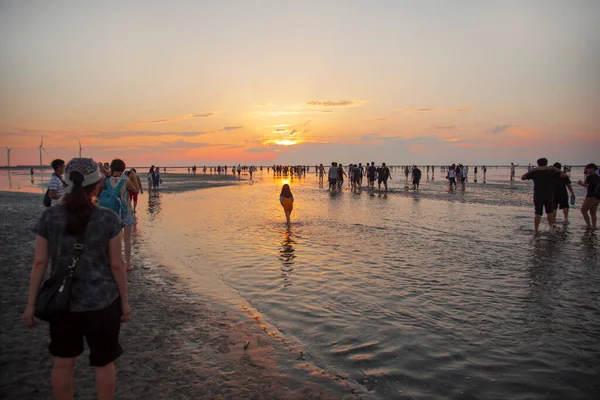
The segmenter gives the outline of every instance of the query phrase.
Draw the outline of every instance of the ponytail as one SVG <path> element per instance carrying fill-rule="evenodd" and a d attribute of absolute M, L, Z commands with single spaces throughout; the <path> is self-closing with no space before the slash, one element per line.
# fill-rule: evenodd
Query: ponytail
<path fill-rule="evenodd" d="M 78 171 L 72 171 L 69 176 L 69 180 L 74 184 L 70 193 L 66 194 L 63 200 L 63 206 L 67 214 L 67 222 L 65 228 L 65 234 L 72 235 L 79 235 L 84 234 L 92 213 L 94 206 L 90 195 L 97 184 L 81 187 L 85 177 Z"/>

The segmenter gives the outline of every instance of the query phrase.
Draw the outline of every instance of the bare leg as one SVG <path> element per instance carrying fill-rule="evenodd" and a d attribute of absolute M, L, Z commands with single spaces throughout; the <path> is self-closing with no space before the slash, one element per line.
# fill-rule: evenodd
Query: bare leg
<path fill-rule="evenodd" d="M 96 367 L 95 370 L 96 381 L 97 395 L 98 400 L 113 400 L 116 388 L 116 371 L 114 362 L 101 367 Z"/>
<path fill-rule="evenodd" d="M 589 215 L 588 214 L 588 210 L 589 210 L 591 215 L 591 199 L 587 198 L 586 198 L 583 203 L 581 207 L 581 212 L 588 228 L 592 228 L 592 224 L 591 224 Z"/>
<path fill-rule="evenodd" d="M 596 203 L 590 210 L 592 225 L 593 228 L 595 229 L 597 225 L 596 226 L 597 218 L 597 211 L 599 203 L 596 199 Z"/>
<path fill-rule="evenodd" d="M 285 211 L 286 220 L 288 227 L 291 223 L 291 211 Z"/>
<path fill-rule="evenodd" d="M 54 395 L 56 400 L 73 400 L 73 378 L 76 358 L 55 358 L 54 366 L 52 372 L 52 384 Z"/>
<path fill-rule="evenodd" d="M 564 222 L 568 221 L 569 208 L 563 208 Z"/>
<path fill-rule="evenodd" d="M 125 245 L 125 258 L 126 268 L 128 271 L 132 269 L 131 262 L 131 237 L 132 225 L 131 225 L 124 227 L 124 234 L 123 234 Z"/>
<path fill-rule="evenodd" d="M 556 218 L 556 212 L 552 212 L 554 213 L 547 214 L 547 219 L 550 227 L 552 228 L 554 226 Z"/>
<path fill-rule="evenodd" d="M 541 220 L 541 215 L 537 215 L 536 213 L 534 220 L 534 230 L 537 235 L 539 227 Z"/>

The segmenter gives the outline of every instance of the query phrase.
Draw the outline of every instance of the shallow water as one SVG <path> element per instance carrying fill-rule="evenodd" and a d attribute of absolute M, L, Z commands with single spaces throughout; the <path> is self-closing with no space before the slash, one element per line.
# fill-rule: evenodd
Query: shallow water
<path fill-rule="evenodd" d="M 445 180 L 425 181 L 419 194 L 404 190 L 404 177 L 392 180 L 391 194 L 370 196 L 367 192 L 332 194 L 318 187 L 314 173 L 290 183 L 296 199 L 291 228 L 286 228 L 278 196 L 283 180 L 262 172 L 252 184 L 175 194 L 154 194 L 142 200 L 137 228 L 143 241 L 163 261 L 178 268 L 191 285 L 222 302 L 224 307 L 248 308 L 280 335 L 303 349 L 305 360 L 318 368 L 362 385 L 368 398 L 598 398 L 600 369 L 600 268 L 598 233 L 586 232 L 579 210 L 571 210 L 571 224 L 559 224 L 559 233 L 533 236 L 531 196 L 531 182 L 509 182 L 504 172 L 492 175 L 486 184 L 469 183 L 466 192 L 447 192 Z M 579 199 L 584 192 L 576 187 Z"/>
<path fill-rule="evenodd" d="M 508 168 L 489 169 L 486 184 L 469 182 L 466 191 L 448 192 L 445 179 L 426 180 L 426 171 L 420 192 L 406 191 L 404 175 L 394 170 L 389 194 L 352 194 L 347 189 L 336 195 L 319 188 L 314 173 L 290 182 L 296 199 L 291 228 L 286 228 L 278 196 L 283 180 L 259 171 L 253 184 L 171 194 L 157 193 L 141 196 L 134 258 L 143 246 L 164 262 L 175 267 L 188 284 L 226 307 L 250 312 L 268 326 L 269 332 L 285 339 L 282 345 L 303 349 L 303 362 L 362 386 L 367 398 L 598 398 L 600 370 L 600 266 L 598 234 L 585 231 L 579 209 L 571 209 L 571 224 L 559 224 L 559 234 L 532 235 L 531 182 L 508 182 Z M 11 189 L 44 193 L 44 183 L 29 181 L 28 171 L 12 171 Z M 191 178 L 164 174 L 166 190 L 189 190 Z M 7 189 L 7 171 L 0 171 L 0 188 Z M 580 205 L 584 190 L 575 186 Z"/>

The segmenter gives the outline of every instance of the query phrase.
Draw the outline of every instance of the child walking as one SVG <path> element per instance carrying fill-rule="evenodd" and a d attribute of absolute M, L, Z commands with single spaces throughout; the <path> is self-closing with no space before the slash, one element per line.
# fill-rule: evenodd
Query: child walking
<path fill-rule="evenodd" d="M 290 219 L 291 213 L 293 209 L 293 205 L 294 199 L 289 184 L 284 184 L 281 191 L 280 198 L 280 202 L 284 210 L 288 226 L 291 224 Z"/>

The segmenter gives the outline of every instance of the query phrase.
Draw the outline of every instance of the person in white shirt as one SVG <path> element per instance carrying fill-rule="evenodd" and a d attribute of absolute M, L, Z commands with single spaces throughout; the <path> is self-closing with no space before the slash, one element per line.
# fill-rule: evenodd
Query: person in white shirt
<path fill-rule="evenodd" d="M 329 190 L 333 192 L 336 191 L 337 186 L 338 174 L 338 169 L 337 162 L 332 162 L 330 168 L 328 172 L 329 184 Z"/>
<path fill-rule="evenodd" d="M 65 164 L 64 160 L 60 159 L 55 159 L 57 160 L 52 161 L 51 165 L 55 172 L 52 174 L 48 188 L 48 196 L 51 200 L 51 206 L 58 204 L 60 199 L 64 192 L 64 188 L 66 185 L 62 177 L 64 172 Z"/>
<path fill-rule="evenodd" d="M 456 168 L 455 164 L 452 164 L 448 169 L 447 177 L 446 177 L 449 181 L 449 189 L 451 190 L 456 189 Z"/>

